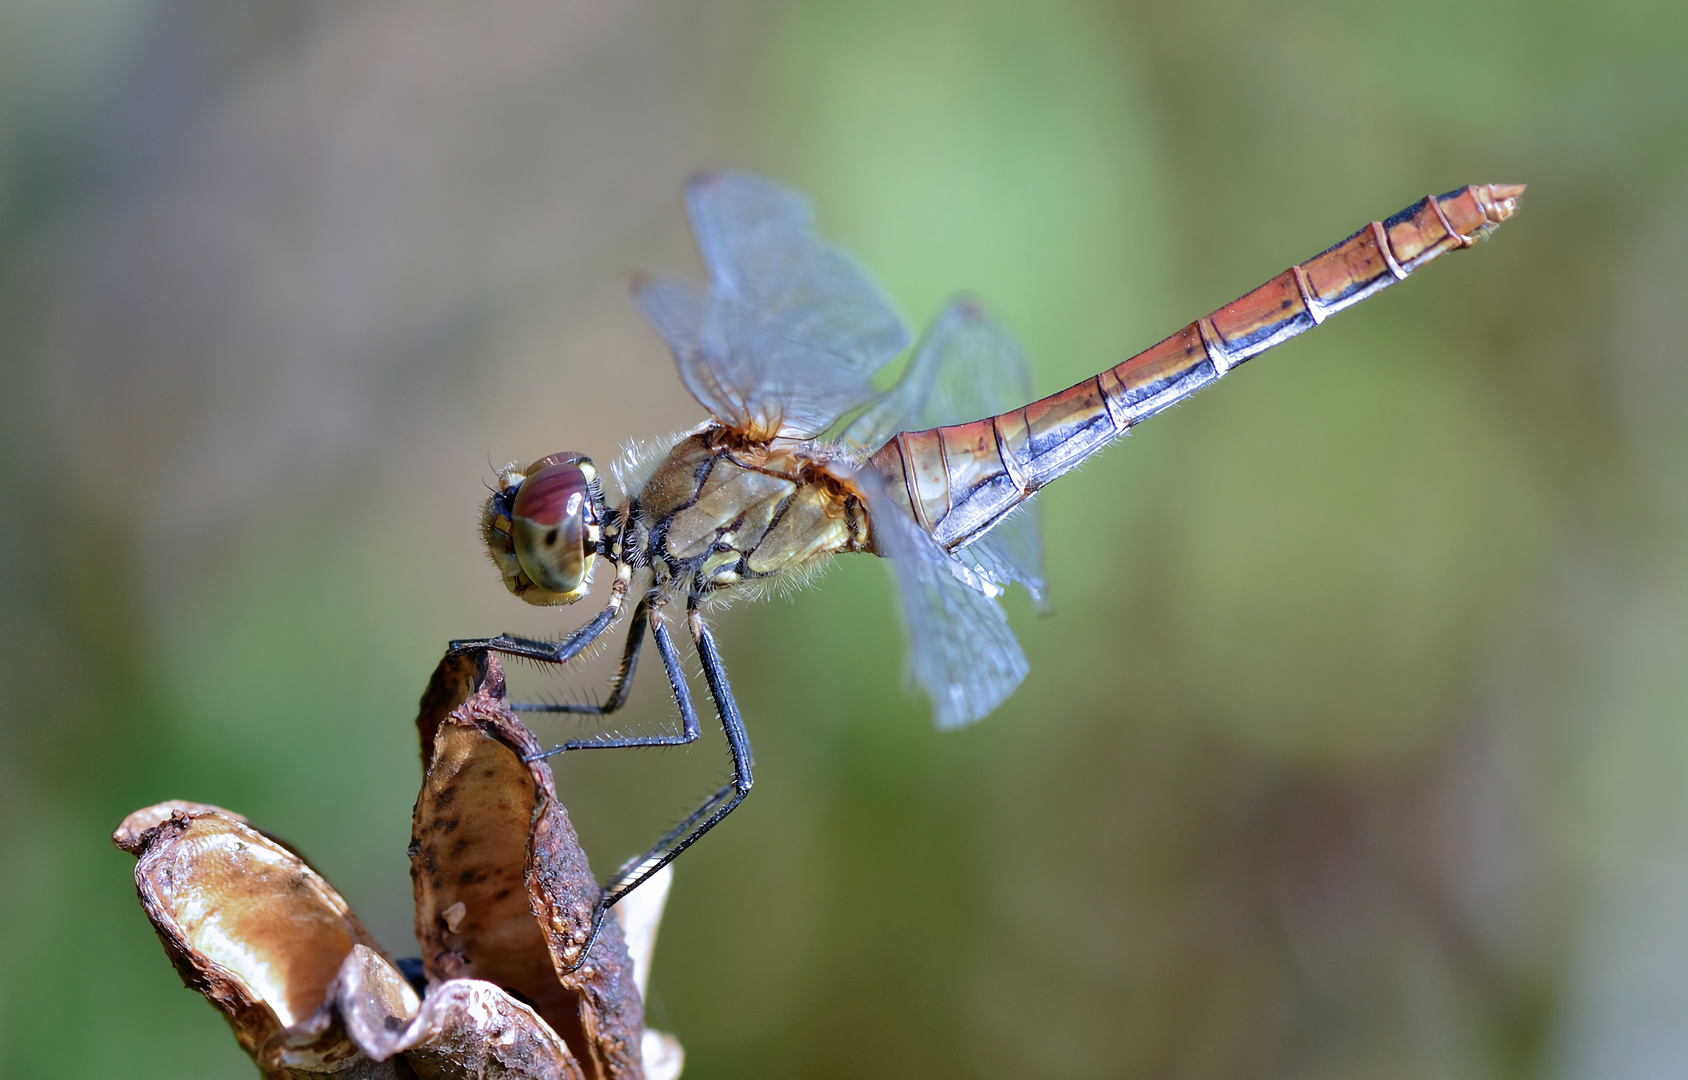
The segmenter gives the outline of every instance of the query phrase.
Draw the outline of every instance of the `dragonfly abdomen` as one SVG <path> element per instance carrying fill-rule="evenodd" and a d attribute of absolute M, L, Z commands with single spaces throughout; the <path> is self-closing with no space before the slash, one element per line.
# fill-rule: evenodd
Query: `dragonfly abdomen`
<path fill-rule="evenodd" d="M 1075 466 L 1135 424 L 1185 398 L 1248 359 L 1321 323 L 1325 318 L 1385 288 L 1447 251 L 1464 247 L 1512 214 L 1523 185 L 1480 185 L 1428 198 L 1360 231 L 1305 263 L 1299 264 L 1148 349 L 1080 383 L 1008 413 L 964 424 L 898 434 L 869 459 L 916 519 L 942 546 L 954 550 L 978 538 L 1039 488 Z"/>

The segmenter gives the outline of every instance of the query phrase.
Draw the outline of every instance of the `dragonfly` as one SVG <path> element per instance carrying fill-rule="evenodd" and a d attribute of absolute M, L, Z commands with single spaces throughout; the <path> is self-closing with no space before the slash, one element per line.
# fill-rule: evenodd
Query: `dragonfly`
<path fill-rule="evenodd" d="M 679 714 L 678 728 L 645 735 L 599 734 L 565 741 L 541 756 L 596 749 L 680 746 L 700 739 L 698 711 L 667 622 L 681 612 L 732 759 L 732 777 L 652 847 L 610 876 L 599 916 L 731 814 L 753 788 L 752 750 L 708 617 L 727 602 L 807 580 L 835 554 L 883 556 L 892 570 L 906 636 L 907 679 L 926 692 L 938 727 L 957 728 L 992 713 L 1026 677 L 1029 664 L 996 598 L 1016 582 L 1042 603 L 1046 584 L 1034 494 L 1142 421 L 1217 381 L 1239 365 L 1402 279 L 1445 253 L 1469 247 L 1516 211 L 1523 184 L 1472 185 L 1415 202 L 1177 331 L 1161 342 L 1065 390 L 1031 401 L 1028 363 L 1007 331 L 970 298 L 951 302 L 918 339 L 896 384 L 879 393 L 872 377 L 910 345 L 911 335 L 883 292 L 851 257 L 817 234 L 809 202 L 775 182 L 742 172 L 694 175 L 685 188 L 685 206 L 708 279 L 706 287 L 676 277 L 641 277 L 633 283 L 635 303 L 674 356 L 681 380 L 709 417 L 668 445 L 624 456 L 615 471 L 620 494 L 613 506 L 591 458 L 569 451 L 501 471 L 481 516 L 483 540 L 508 589 L 530 605 L 569 605 L 587 594 L 597 565 L 614 567 L 607 604 L 589 621 L 556 641 L 506 635 L 451 642 L 455 653 L 489 650 L 550 665 L 567 665 L 618 623 L 634 595 L 621 661 L 600 703 L 527 702 L 518 710 L 607 716 L 625 705 L 644 640 L 653 640 Z"/>

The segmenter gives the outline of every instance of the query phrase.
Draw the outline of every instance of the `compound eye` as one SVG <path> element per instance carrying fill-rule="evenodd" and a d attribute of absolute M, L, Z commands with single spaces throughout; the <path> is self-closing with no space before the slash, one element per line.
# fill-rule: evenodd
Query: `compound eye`
<path fill-rule="evenodd" d="M 517 559 L 524 573 L 539 587 L 550 592 L 567 595 L 581 592 L 595 556 L 596 526 L 590 488 L 591 464 L 584 459 L 570 459 L 546 465 L 526 477 L 517 489 L 510 511 L 511 537 Z"/>

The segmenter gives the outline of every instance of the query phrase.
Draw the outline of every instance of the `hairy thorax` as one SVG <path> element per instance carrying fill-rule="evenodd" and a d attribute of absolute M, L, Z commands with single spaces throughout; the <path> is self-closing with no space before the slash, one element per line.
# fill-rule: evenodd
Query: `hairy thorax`
<path fill-rule="evenodd" d="M 839 461 L 814 444 L 789 440 L 757 441 L 742 439 L 718 427 L 709 427 L 678 442 L 633 499 L 633 521 L 659 585 L 709 595 L 815 568 L 826 555 L 872 550 L 867 520 L 859 494 L 850 483 L 827 469 Z"/>

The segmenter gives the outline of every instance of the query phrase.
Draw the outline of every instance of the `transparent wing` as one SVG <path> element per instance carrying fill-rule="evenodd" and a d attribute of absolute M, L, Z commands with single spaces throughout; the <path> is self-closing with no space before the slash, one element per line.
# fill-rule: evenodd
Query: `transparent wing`
<path fill-rule="evenodd" d="M 1004 701 L 1023 680 L 1028 671 L 1028 662 L 998 603 L 992 598 L 999 591 L 972 569 L 947 553 L 899 507 L 874 469 L 862 469 L 854 478 L 866 497 L 873 539 L 877 550 L 889 560 L 895 578 L 906 637 L 907 679 L 925 691 L 932 703 L 936 725 L 951 729 L 983 718 Z"/>
<path fill-rule="evenodd" d="M 669 278 L 635 283 L 636 301 L 674 353 L 684 384 L 707 409 L 730 426 L 765 436 L 814 437 L 872 396 L 871 375 L 908 344 L 908 331 L 883 295 L 852 259 L 814 234 L 810 207 L 798 194 L 766 180 L 738 172 L 700 173 L 687 184 L 686 201 L 694 234 L 709 276 L 708 293 Z"/>
<path fill-rule="evenodd" d="M 876 449 L 897 433 L 979 420 L 1025 404 L 1031 397 L 1030 371 L 1022 350 L 1005 329 L 973 298 L 961 297 L 951 301 L 926 330 L 898 384 L 878 397 L 845 429 L 842 439 L 864 450 Z"/>
<path fill-rule="evenodd" d="M 697 399 L 715 416 L 731 424 L 743 416 L 743 402 L 730 396 L 726 388 L 711 378 L 711 368 L 704 356 L 709 297 L 703 289 L 692 282 L 669 276 L 654 277 L 641 274 L 634 277 L 631 287 L 634 300 L 647 322 L 669 347 L 674 356 L 684 383 Z M 702 385 L 693 384 L 700 378 Z"/>
<path fill-rule="evenodd" d="M 1033 500 L 1025 503 L 1015 512 L 997 524 L 983 537 L 956 552 L 957 557 L 1001 588 L 1016 581 L 1025 586 L 1039 615 L 1054 614 L 1046 596 L 1047 581 L 1044 561 L 1040 505 Z"/>
<path fill-rule="evenodd" d="M 973 299 L 964 297 L 951 301 L 928 328 L 898 383 L 875 400 L 846 428 L 840 439 L 866 452 L 876 449 L 898 433 L 966 422 L 1003 413 L 1031 399 L 1030 371 L 1023 352 L 1008 332 Z M 1029 503 L 956 555 L 1001 588 L 1016 580 L 1027 586 L 1040 612 L 1047 612 L 1040 511 L 1035 503 Z"/>

